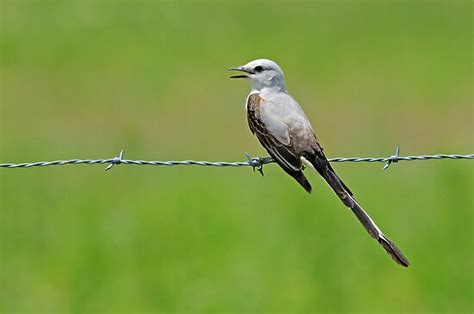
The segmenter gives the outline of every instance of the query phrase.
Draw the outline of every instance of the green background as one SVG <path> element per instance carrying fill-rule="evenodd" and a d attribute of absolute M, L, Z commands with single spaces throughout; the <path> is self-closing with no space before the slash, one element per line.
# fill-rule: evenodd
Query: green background
<path fill-rule="evenodd" d="M 78 158 L 112 158 L 124 147 L 126 158 L 157 160 L 182 159 L 244 161 L 244 152 L 262 156 L 267 155 L 248 130 L 243 104 L 250 87 L 245 81 L 228 80 L 227 68 L 261 57 L 274 59 L 284 68 L 288 88 L 305 109 L 328 156 L 389 156 L 400 143 L 403 154 L 473 153 L 473 6 L 471 1 L 356 1 L 276 2 L 28 1 L 0 0 L 1 130 L 1 163 Z M 306 170 L 315 190 L 310 196 L 275 165 L 267 165 L 265 178 L 247 168 L 163 167 L 117 166 L 106 174 L 102 165 L 0 170 L 0 312 L 183 312 L 234 313 L 269 312 L 460 313 L 473 311 L 473 162 L 444 160 L 395 164 L 385 173 L 381 164 L 333 164 L 336 169 L 387 235 L 395 241 L 413 264 L 407 269 L 397 266 L 367 234 L 319 177 Z"/>

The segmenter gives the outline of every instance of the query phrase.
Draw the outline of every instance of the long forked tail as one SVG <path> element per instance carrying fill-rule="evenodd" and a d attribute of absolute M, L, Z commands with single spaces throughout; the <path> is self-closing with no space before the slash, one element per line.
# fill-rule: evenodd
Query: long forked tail
<path fill-rule="evenodd" d="M 338 177 L 327 160 L 316 156 L 312 163 L 315 168 L 335 192 L 344 204 L 351 209 L 361 223 L 371 236 L 378 241 L 395 262 L 405 267 L 409 266 L 409 261 L 395 244 L 385 236 L 376 224 L 357 202 L 349 189 Z"/>

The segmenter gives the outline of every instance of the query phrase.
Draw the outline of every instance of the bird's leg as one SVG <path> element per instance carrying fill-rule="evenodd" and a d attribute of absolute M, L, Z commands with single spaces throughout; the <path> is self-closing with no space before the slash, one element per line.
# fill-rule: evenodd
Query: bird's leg
<path fill-rule="evenodd" d="M 263 176 L 264 176 L 263 167 L 264 164 L 270 162 L 271 158 L 269 161 L 268 158 L 254 157 L 247 153 L 245 153 L 245 155 L 247 159 L 250 166 L 252 167 L 253 171 L 257 170 Z"/>
<path fill-rule="evenodd" d="M 258 157 L 256 158 L 259 164 L 256 166 L 257 172 L 258 170 L 263 177 L 264 175 L 263 168 L 263 164 L 261 159 L 262 158 Z M 255 172 L 255 167 L 254 170 Z"/>

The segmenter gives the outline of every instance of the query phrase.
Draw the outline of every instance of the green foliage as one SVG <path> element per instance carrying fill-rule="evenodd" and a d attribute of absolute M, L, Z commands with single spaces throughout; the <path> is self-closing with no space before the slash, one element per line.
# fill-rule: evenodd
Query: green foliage
<path fill-rule="evenodd" d="M 329 157 L 387 155 L 400 143 L 403 154 L 473 152 L 472 61 L 472 3 L 467 1 L 405 2 L 348 1 L 334 2 L 128 2 L 110 1 L 46 2 L 2 0 L 0 4 L 0 52 L 1 80 L 0 161 L 15 162 L 72 158 L 111 158 L 123 147 L 126 157 L 141 159 L 175 159 L 244 160 L 243 152 L 266 155 L 247 129 L 243 103 L 249 87 L 243 82 L 229 81 L 227 69 L 261 56 L 277 60 L 285 71 L 288 87 L 304 107 Z M 154 167 L 117 166 L 108 174 L 99 166 L 73 166 L 10 170 L 0 169 L 0 312 L 239 312 L 453 312 L 473 312 L 473 166 L 471 161 L 429 161 L 394 165 L 384 173 L 380 165 L 358 164 L 334 165 L 374 219 L 406 254 L 412 264 L 407 270 L 395 265 L 316 175 L 308 175 L 316 191 L 309 195 L 274 165 L 269 165 L 263 178 L 246 168 Z"/>

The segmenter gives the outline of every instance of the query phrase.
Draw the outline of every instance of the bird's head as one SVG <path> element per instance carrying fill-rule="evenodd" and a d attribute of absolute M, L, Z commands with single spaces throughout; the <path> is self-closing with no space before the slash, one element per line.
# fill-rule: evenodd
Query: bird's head
<path fill-rule="evenodd" d="M 243 72 L 243 74 L 231 76 L 231 78 L 244 78 L 249 80 L 252 88 L 252 90 L 256 90 L 258 91 L 264 88 L 274 88 L 279 90 L 286 91 L 283 72 L 276 62 L 266 59 L 258 59 L 248 62 L 247 64 L 237 67 L 231 68 L 228 70 L 239 71 Z"/>

